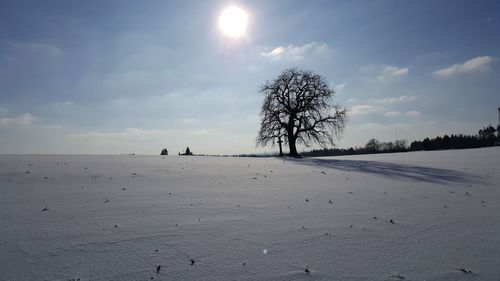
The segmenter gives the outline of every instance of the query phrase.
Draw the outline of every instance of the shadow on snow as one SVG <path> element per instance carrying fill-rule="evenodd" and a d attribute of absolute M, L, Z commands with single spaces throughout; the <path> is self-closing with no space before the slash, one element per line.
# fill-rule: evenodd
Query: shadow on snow
<path fill-rule="evenodd" d="M 344 171 L 348 171 L 373 174 L 384 177 L 396 179 L 419 181 L 444 184 L 457 183 L 480 183 L 479 177 L 467 174 L 463 172 L 454 170 L 399 164 L 387 162 L 356 160 L 322 159 L 312 158 L 291 159 L 294 163 L 313 166 L 317 166 Z"/>

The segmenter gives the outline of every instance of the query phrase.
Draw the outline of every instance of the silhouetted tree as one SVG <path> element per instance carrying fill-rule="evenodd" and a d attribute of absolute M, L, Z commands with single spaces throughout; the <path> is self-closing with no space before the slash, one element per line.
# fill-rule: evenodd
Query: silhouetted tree
<path fill-rule="evenodd" d="M 331 102 L 335 92 L 329 86 L 325 78 L 312 72 L 293 68 L 283 71 L 274 81 L 268 81 L 261 87 L 260 92 L 265 96 L 261 111 L 261 126 L 256 140 L 258 145 L 266 146 L 270 142 L 273 146 L 282 135 L 285 143 L 289 145 L 289 152 L 291 156 L 298 156 L 296 143 L 301 143 L 308 146 L 312 143 L 316 143 L 322 146 L 329 144 L 334 145 L 335 138 L 342 133 L 347 119 L 347 109 Z"/>
<path fill-rule="evenodd" d="M 164 150 L 163 148 L 160 155 L 168 155 L 168 151 L 165 147 Z"/>
<path fill-rule="evenodd" d="M 181 155 L 192 155 L 194 154 L 190 151 L 189 147 L 187 147 L 184 154 Z"/>
<path fill-rule="evenodd" d="M 369 140 L 365 146 L 366 150 L 370 153 L 374 153 L 378 152 L 381 148 L 380 142 L 376 139 L 373 138 Z"/>
<path fill-rule="evenodd" d="M 483 143 L 483 144 L 487 146 L 491 146 L 494 145 L 496 137 L 495 135 L 496 129 L 490 124 L 489 126 L 485 127 L 478 132 L 479 136 L 479 138 Z"/>

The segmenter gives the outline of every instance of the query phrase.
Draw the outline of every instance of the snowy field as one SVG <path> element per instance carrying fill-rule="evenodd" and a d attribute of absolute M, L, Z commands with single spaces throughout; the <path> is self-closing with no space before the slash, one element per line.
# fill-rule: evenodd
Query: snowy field
<path fill-rule="evenodd" d="M 0 280 L 493 280 L 500 281 L 500 147 L 469 150 L 370 155 L 345 157 L 307 158 L 295 160 L 243 158 L 160 156 L 116 156 L 0 155 Z"/>

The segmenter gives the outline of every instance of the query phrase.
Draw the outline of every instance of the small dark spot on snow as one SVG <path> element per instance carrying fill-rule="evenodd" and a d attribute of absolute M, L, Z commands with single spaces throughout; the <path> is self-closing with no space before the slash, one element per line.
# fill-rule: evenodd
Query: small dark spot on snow
<path fill-rule="evenodd" d="M 394 219 L 390 219 L 390 221 L 388 221 L 392 224 L 394 224 L 396 223 L 392 220 Z"/>
<path fill-rule="evenodd" d="M 50 210 L 46 205 L 42 210 L 42 212 L 49 211 Z"/>
<path fill-rule="evenodd" d="M 307 198 L 304 200 L 307 202 L 309 202 L 309 199 Z"/>
<path fill-rule="evenodd" d="M 393 274 L 388 277 L 401 280 L 403 280 L 405 279 L 405 277 L 399 274 Z"/>
<path fill-rule="evenodd" d="M 161 265 L 158 265 L 156 269 L 156 273 L 159 274 L 161 269 Z"/>
<path fill-rule="evenodd" d="M 115 228 L 119 226 L 118 225 L 114 225 Z"/>
<path fill-rule="evenodd" d="M 376 220 L 379 218 L 375 216 L 372 218 Z"/>
<path fill-rule="evenodd" d="M 472 274 L 472 272 L 473 271 L 469 270 L 463 268 L 459 268 L 458 270 L 466 274 Z"/>
<path fill-rule="evenodd" d="M 122 190 L 126 190 L 125 186 L 124 188 L 123 186 Z"/>
<path fill-rule="evenodd" d="M 326 172 L 324 171 L 319 172 L 324 175 L 326 175 Z"/>
<path fill-rule="evenodd" d="M 304 270 L 305 273 L 310 274 L 311 272 L 307 266 L 306 266 Z"/>
<path fill-rule="evenodd" d="M 192 267 L 195 263 L 195 260 L 194 259 L 190 259 L 191 265 Z"/>

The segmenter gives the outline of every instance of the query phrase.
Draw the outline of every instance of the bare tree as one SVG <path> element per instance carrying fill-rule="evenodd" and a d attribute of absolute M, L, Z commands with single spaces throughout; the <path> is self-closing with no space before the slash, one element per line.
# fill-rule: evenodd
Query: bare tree
<path fill-rule="evenodd" d="M 324 147 L 329 144 L 335 146 L 335 140 L 343 131 L 347 118 L 347 109 L 331 102 L 335 91 L 329 87 L 325 78 L 313 72 L 292 68 L 284 71 L 274 81 L 268 81 L 261 87 L 260 92 L 265 96 L 261 111 L 261 126 L 257 138 L 257 145 L 265 146 L 269 144 L 273 145 L 283 137 L 283 141 L 289 146 L 289 152 L 291 156 L 298 156 L 297 143 L 309 146 L 314 142 Z"/>

